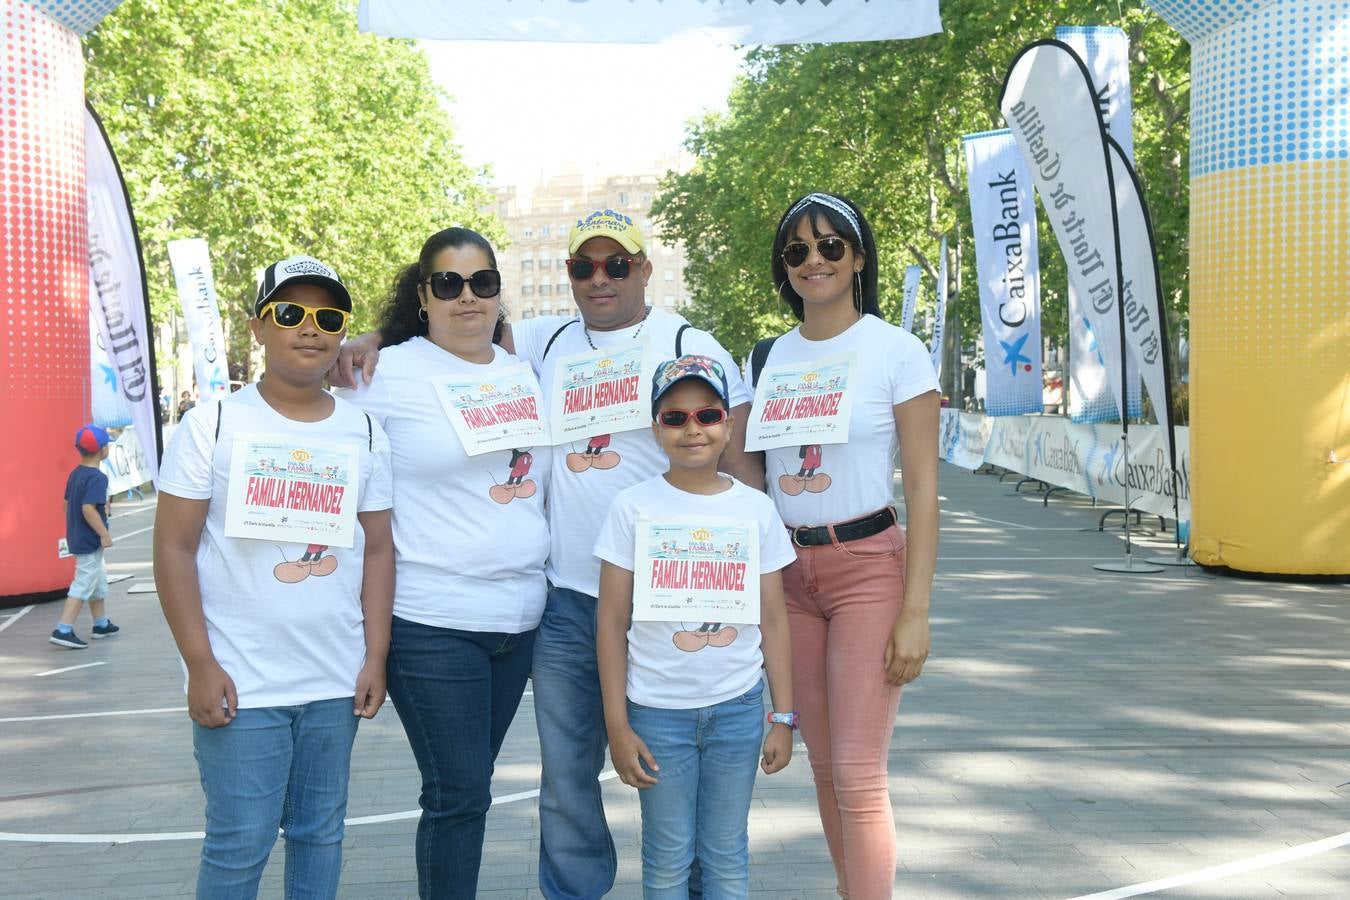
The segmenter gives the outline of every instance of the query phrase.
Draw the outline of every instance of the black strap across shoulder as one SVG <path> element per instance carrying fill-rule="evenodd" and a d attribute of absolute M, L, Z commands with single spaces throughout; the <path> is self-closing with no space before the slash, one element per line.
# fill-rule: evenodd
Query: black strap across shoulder
<path fill-rule="evenodd" d="M 571 319 L 558 328 L 549 339 L 541 356 L 541 361 L 546 357 L 551 348 L 562 332 L 572 325 L 577 323 L 580 319 Z M 679 357 L 683 355 L 682 350 L 682 341 L 684 333 L 693 326 L 687 323 L 680 327 L 676 334 L 675 345 L 675 356 Z"/>
<path fill-rule="evenodd" d="M 218 443 L 223 413 L 223 403 L 217 402 L 217 416 L 214 436 L 214 440 Z M 368 439 L 368 452 L 373 452 L 373 424 L 369 413 L 364 413 L 367 425 Z"/>
<path fill-rule="evenodd" d="M 770 351 L 777 338 L 776 336 L 759 340 L 753 348 L 750 361 L 751 377 L 751 390 L 756 386 L 759 375 L 767 361 Z"/>
<path fill-rule="evenodd" d="M 541 357 L 541 362 L 547 355 L 554 343 L 564 330 L 576 323 L 580 320 L 574 318 L 566 322 L 554 332 L 548 341 Z"/>

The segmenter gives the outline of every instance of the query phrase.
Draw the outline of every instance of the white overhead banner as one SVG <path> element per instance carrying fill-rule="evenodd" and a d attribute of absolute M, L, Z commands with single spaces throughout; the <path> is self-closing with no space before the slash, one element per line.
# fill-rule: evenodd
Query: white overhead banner
<path fill-rule="evenodd" d="M 941 380 L 943 341 L 944 337 L 948 289 L 947 238 L 944 234 L 941 240 L 940 247 L 935 309 L 931 335 L 930 354 L 937 378 Z"/>
<path fill-rule="evenodd" d="M 913 329 L 913 323 L 922 274 L 922 267 L 915 265 L 906 267 L 904 278 L 902 317 L 902 328 L 912 333 Z"/>
<path fill-rule="evenodd" d="M 223 332 L 207 244 L 202 238 L 169 241 L 168 251 L 193 353 L 195 376 L 200 399 L 205 400 L 226 395 L 229 391 L 228 373 Z"/>
<path fill-rule="evenodd" d="M 658 43 L 669 39 L 702 38 L 728 44 L 783 44 L 890 40 L 920 37 L 942 31 L 937 0 L 678 0 L 361 0 L 358 11 L 358 29 L 386 36 L 440 40 L 484 40 L 606 43 Z"/>
<path fill-rule="evenodd" d="M 92 109 L 85 107 L 85 159 L 90 277 L 90 314 L 106 358 L 106 385 L 121 396 L 138 439 L 145 442 L 144 455 L 150 480 L 158 479 L 159 404 L 153 376 L 155 366 L 152 339 L 148 326 L 148 304 L 140 245 L 123 179 L 101 125 Z"/>
<path fill-rule="evenodd" d="M 1040 413 L 1043 405 L 1038 248 L 1032 178 L 1009 130 L 1002 130 L 968 135 L 963 138 L 974 235 L 983 328 L 986 377 L 986 411 L 993 416 Z"/>
<path fill-rule="evenodd" d="M 999 106 L 1028 164 L 1066 260 L 1070 281 L 1082 302 L 1082 315 L 1090 322 L 1105 368 L 1113 402 L 1119 414 L 1124 415 L 1122 358 L 1120 336 L 1116 234 L 1112 185 L 1104 130 L 1100 120 L 1091 80 L 1080 58 L 1066 45 L 1057 41 L 1038 41 L 1021 50 L 1009 69 Z"/>

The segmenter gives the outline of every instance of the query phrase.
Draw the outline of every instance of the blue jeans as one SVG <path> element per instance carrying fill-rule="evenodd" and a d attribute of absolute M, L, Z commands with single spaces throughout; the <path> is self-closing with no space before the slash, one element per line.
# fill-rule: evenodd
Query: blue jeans
<path fill-rule="evenodd" d="M 206 826 L 197 885 L 197 897 L 224 900 L 257 897 L 259 881 L 280 828 L 285 834 L 285 898 L 335 898 L 341 867 L 351 750 L 359 721 L 352 711 L 354 698 L 345 697 L 295 706 L 239 709 L 233 722 L 217 729 L 193 725 L 194 752 L 206 801 Z"/>
<path fill-rule="evenodd" d="M 684 900 L 689 897 L 689 878 L 696 853 L 702 868 L 702 894 L 710 900 L 748 897 L 748 814 L 765 728 L 761 683 L 740 696 L 712 706 L 689 709 L 659 709 L 628 702 L 630 727 L 644 740 L 659 766 L 656 785 L 639 791 L 642 817 L 643 896 L 649 900 Z"/>
<path fill-rule="evenodd" d="M 615 847 L 605 816 L 598 777 L 604 765 L 607 742 L 595 650 L 596 598 L 572 590 L 551 586 L 536 643 L 532 676 L 542 764 L 539 810 L 540 821 L 539 886 L 547 900 L 593 900 L 610 891 L 618 868 Z"/>
<path fill-rule="evenodd" d="M 422 898 L 470 898 L 476 894 L 487 813 L 492 801 L 490 789 L 495 760 L 519 704 L 530 669 L 535 631 L 518 634 L 468 631 L 430 626 L 394 617 L 387 668 L 389 692 L 422 775 L 421 808 L 415 847 L 419 894 Z"/>

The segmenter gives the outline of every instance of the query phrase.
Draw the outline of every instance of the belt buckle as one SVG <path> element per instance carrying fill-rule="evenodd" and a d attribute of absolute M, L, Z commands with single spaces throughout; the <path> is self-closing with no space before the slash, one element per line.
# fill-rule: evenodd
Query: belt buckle
<path fill-rule="evenodd" d="M 791 529 L 791 538 L 792 542 L 796 547 L 804 549 L 810 546 L 801 543 L 798 536 L 801 529 L 806 526 L 799 526 L 799 527 Z"/>

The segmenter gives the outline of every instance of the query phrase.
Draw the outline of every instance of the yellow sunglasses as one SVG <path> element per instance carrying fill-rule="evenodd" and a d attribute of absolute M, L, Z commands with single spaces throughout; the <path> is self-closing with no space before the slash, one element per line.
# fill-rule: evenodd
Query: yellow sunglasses
<path fill-rule="evenodd" d="M 347 311 L 330 307 L 313 307 L 289 301 L 269 301 L 259 313 L 259 318 L 264 317 L 270 310 L 274 321 L 279 327 L 290 329 L 300 327 L 307 315 L 313 316 L 316 325 L 320 331 L 329 334 L 339 334 L 345 329 L 349 315 Z"/>

